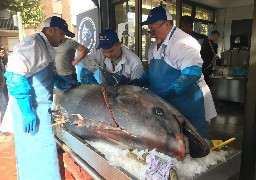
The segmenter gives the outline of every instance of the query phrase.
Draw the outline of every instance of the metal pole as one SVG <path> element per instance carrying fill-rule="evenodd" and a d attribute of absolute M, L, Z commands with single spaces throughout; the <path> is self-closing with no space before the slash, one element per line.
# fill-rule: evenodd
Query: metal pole
<path fill-rule="evenodd" d="M 55 140 L 58 145 L 71 157 L 74 161 L 90 175 L 95 180 L 104 180 L 104 178 L 93 168 L 86 162 L 81 158 L 71 149 L 66 145 L 56 136 L 55 135 Z"/>
<path fill-rule="evenodd" d="M 135 48 L 135 52 L 140 59 L 142 59 L 142 28 L 140 24 L 141 21 L 142 23 L 142 1 L 140 0 L 135 0 L 135 25 L 136 23 L 135 30 L 135 41 L 136 45 Z"/>
<path fill-rule="evenodd" d="M 242 151 L 241 158 L 240 177 L 239 175 L 240 180 L 251 180 L 255 179 L 255 173 L 256 153 L 255 155 L 256 149 L 256 79 L 255 81 L 256 73 L 256 19 L 256 0 L 254 0 L 254 10 L 253 17 L 252 32 L 250 52 L 250 57 L 249 68 L 246 99 L 245 113 L 245 117 L 243 130 L 243 134 Z"/>
<path fill-rule="evenodd" d="M 23 34 L 22 21 L 21 12 L 17 12 L 18 23 L 19 37 L 20 42 L 23 38 Z"/>

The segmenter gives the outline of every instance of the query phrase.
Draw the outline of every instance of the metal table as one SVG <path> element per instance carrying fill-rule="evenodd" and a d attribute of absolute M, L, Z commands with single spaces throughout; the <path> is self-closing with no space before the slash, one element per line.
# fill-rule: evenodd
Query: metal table
<path fill-rule="evenodd" d="M 244 104 L 246 99 L 247 81 L 247 77 L 240 77 L 222 76 L 218 76 L 214 75 L 209 77 L 214 80 L 214 83 L 212 88 L 211 86 L 211 91 L 214 99 L 221 100 L 229 101 L 234 102 L 238 102 Z"/>
<path fill-rule="evenodd" d="M 137 180 L 135 176 L 128 172 L 124 169 L 120 167 L 116 167 L 112 165 L 105 159 L 103 154 L 89 144 L 84 140 L 83 140 L 72 133 L 63 129 L 59 124 L 55 128 L 56 142 L 62 147 L 64 151 L 71 155 L 74 160 L 95 179 L 120 180 L 126 180 L 130 179 Z M 228 153 L 230 154 L 226 157 L 227 161 L 225 162 L 220 162 L 217 164 L 208 168 L 207 172 L 205 172 L 195 177 L 194 179 L 203 180 L 207 179 L 212 180 L 218 179 L 219 180 L 225 180 L 227 179 L 239 171 L 240 165 L 240 159 L 241 153 L 239 150 L 227 148 Z"/>

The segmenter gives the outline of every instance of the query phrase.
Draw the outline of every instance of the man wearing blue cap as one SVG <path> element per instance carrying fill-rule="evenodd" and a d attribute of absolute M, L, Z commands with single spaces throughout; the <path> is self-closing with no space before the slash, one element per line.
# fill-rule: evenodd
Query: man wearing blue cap
<path fill-rule="evenodd" d="M 150 46 L 148 53 L 148 59 L 149 61 L 148 68 L 139 80 L 139 84 L 148 83 L 150 90 L 167 100 L 171 104 L 177 108 L 198 130 L 204 137 L 207 137 L 206 128 L 206 121 L 216 116 L 216 112 L 211 93 L 202 76 L 202 67 L 203 61 L 200 56 L 200 45 L 194 38 L 173 25 L 172 17 L 168 10 L 162 6 L 160 6 L 152 9 L 149 13 L 146 21 L 142 22 L 141 25 L 148 25 L 150 35 L 157 40 Z"/>
<path fill-rule="evenodd" d="M 55 53 L 53 48 L 59 45 L 63 42 L 65 35 L 72 37 L 74 37 L 74 34 L 68 30 L 68 26 L 65 20 L 54 15 L 46 20 L 42 32 L 36 33 L 23 39 L 15 46 L 12 54 L 10 54 L 5 75 L 7 79 L 8 90 L 11 96 L 10 97 L 8 105 L 11 110 L 13 123 L 16 155 L 17 159 L 18 179 L 24 180 L 27 179 L 43 179 L 60 180 L 59 168 L 57 155 L 56 144 L 54 138 L 54 134 L 52 126 L 52 120 L 50 110 L 52 102 L 53 90 L 53 68 Z"/>
<path fill-rule="evenodd" d="M 119 40 L 116 32 L 112 28 L 108 28 L 104 30 L 99 34 L 99 44 L 96 49 L 95 48 L 84 62 L 83 66 L 87 68 L 82 68 L 81 75 L 81 84 L 87 84 L 88 80 L 88 68 L 91 72 L 95 72 L 99 67 L 101 71 L 100 78 L 100 83 L 106 83 L 109 85 L 122 84 L 128 84 L 132 80 L 139 78 L 143 72 L 143 67 L 141 62 L 138 56 L 130 50 L 124 46 L 122 46 Z"/>

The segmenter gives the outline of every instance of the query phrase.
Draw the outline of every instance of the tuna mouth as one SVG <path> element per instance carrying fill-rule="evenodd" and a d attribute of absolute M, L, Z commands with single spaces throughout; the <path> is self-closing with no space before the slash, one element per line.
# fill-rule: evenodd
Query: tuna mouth
<path fill-rule="evenodd" d="M 183 123 L 182 125 L 182 129 L 184 134 L 188 139 L 189 145 L 190 156 L 193 158 L 199 158 L 207 156 L 210 152 L 210 149 L 208 145 L 197 130 L 188 124 L 187 123 Z"/>
<path fill-rule="evenodd" d="M 185 159 L 186 157 L 186 148 L 183 136 L 183 134 L 179 133 L 175 133 L 174 138 L 171 138 L 169 141 L 169 150 L 172 156 L 176 158 L 176 159 L 180 161 Z"/>

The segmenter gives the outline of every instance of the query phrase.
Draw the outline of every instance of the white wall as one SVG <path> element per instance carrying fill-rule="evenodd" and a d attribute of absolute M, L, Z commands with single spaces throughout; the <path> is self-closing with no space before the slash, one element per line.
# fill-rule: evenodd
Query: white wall
<path fill-rule="evenodd" d="M 231 26 L 232 20 L 252 19 L 253 17 L 253 12 L 254 6 L 252 5 L 242 5 L 244 6 L 229 7 L 221 9 L 218 9 L 216 12 L 216 25 L 215 29 L 216 29 L 220 32 L 221 36 L 221 38 L 219 38 L 218 43 L 219 47 L 218 52 L 222 52 L 223 50 L 227 50 L 230 48 L 230 44 Z M 224 39 L 222 38 L 223 36 L 224 38 Z"/>
<path fill-rule="evenodd" d="M 90 0 L 72 0 L 70 1 L 71 5 L 71 17 L 72 15 L 71 21 L 72 25 L 75 25 L 76 27 L 76 17 L 77 15 L 87 11 L 96 7 L 92 1 Z"/>

